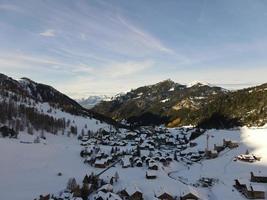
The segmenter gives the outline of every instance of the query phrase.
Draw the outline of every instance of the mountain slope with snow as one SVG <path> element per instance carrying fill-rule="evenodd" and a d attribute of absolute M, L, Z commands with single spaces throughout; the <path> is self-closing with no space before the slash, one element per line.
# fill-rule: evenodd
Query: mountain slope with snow
<path fill-rule="evenodd" d="M 254 87 L 233 91 L 231 91 L 202 82 L 198 82 L 188 85 L 182 85 L 169 80 L 152 85 L 138 88 L 107 102 L 102 102 L 95 106 L 93 110 L 118 120 L 126 120 L 128 123 L 142 125 L 155 125 L 164 124 L 170 127 L 185 125 L 198 125 L 207 128 L 224 128 L 242 125 L 253 126 L 260 126 L 267 123 L 267 89 L 266 84 Z"/>
<path fill-rule="evenodd" d="M 217 94 L 221 94 L 227 92 L 223 88 L 201 84 L 198 83 L 188 86 L 173 82 L 172 80 L 166 80 L 156 84 L 138 88 L 116 98 L 108 102 L 102 102 L 94 107 L 93 110 L 118 120 L 126 120 L 131 123 L 144 125 L 151 124 L 160 124 L 164 123 L 166 124 L 170 123 L 171 126 L 187 125 L 191 123 L 190 119 L 185 117 L 186 112 L 194 112 L 210 102 Z M 178 117 L 180 122 L 171 124 L 173 121 L 177 120 Z"/>
<path fill-rule="evenodd" d="M 77 102 L 82 106 L 88 109 L 92 108 L 98 104 L 102 101 L 109 101 L 113 98 L 106 95 L 100 95 L 98 96 L 89 96 L 88 98 L 78 99 Z"/>

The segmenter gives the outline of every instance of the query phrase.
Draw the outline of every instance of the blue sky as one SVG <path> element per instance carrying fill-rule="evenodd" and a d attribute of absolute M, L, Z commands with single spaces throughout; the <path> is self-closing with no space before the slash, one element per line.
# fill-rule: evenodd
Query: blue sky
<path fill-rule="evenodd" d="M 0 0 L 0 72 L 4 73 L 15 78 L 28 77 L 38 82 L 49 84 L 74 98 L 78 98 L 96 94 L 113 94 L 126 91 L 139 86 L 155 83 L 169 78 L 180 83 L 187 83 L 198 80 L 231 88 L 238 88 L 267 82 L 267 1 L 263 0 L 144 0 L 127 1 L 123 0 L 72 0 Z"/>

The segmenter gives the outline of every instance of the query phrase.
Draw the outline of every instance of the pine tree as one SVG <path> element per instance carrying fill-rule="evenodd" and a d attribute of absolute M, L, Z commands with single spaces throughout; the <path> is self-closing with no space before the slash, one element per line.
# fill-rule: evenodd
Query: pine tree
<path fill-rule="evenodd" d="M 77 187 L 77 183 L 75 178 L 70 178 L 68 181 L 67 186 L 67 190 L 68 188 L 71 192 L 72 191 Z"/>
<path fill-rule="evenodd" d="M 89 186 L 87 183 L 83 183 L 83 185 L 81 189 L 81 197 L 83 200 L 87 200 L 90 193 Z"/>

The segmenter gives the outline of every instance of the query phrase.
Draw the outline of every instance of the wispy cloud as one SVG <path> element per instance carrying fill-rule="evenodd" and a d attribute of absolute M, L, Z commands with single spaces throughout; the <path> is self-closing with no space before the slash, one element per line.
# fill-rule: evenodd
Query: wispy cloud
<path fill-rule="evenodd" d="M 65 63 L 58 60 L 53 59 L 55 58 L 45 57 L 35 56 L 19 53 L 14 53 L 12 54 L 2 54 L 0 57 L 0 66 L 1 68 L 8 67 L 6 68 L 23 69 L 38 69 L 43 68 L 47 70 L 54 70 L 63 69 L 69 65 Z"/>
<path fill-rule="evenodd" d="M 149 47 L 155 50 L 161 51 L 167 53 L 174 53 L 174 51 L 168 47 L 165 46 L 160 40 L 148 33 L 136 26 L 131 23 L 125 19 L 120 16 L 118 16 L 118 20 L 131 32 L 138 41 L 144 45 L 144 46 Z"/>
<path fill-rule="evenodd" d="M 122 78 L 126 76 L 131 76 L 138 73 L 143 72 L 153 66 L 154 62 L 150 60 L 146 60 L 142 61 L 130 61 L 124 62 L 118 63 L 120 62 L 115 63 L 111 63 L 111 65 L 102 70 L 100 70 L 100 72 L 107 76 L 109 76 L 113 78 Z"/>
<path fill-rule="evenodd" d="M 46 37 L 55 37 L 56 35 L 56 34 L 55 30 L 51 29 L 48 29 L 43 32 L 39 33 L 39 35 Z"/>

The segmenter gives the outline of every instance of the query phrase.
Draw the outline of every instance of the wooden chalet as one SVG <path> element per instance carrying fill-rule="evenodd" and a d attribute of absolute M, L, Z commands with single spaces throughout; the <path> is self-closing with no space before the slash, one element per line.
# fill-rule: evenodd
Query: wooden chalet
<path fill-rule="evenodd" d="M 143 194 L 141 190 L 137 187 L 128 187 L 126 188 L 120 192 L 120 194 L 123 199 L 132 200 L 143 200 Z"/>
<path fill-rule="evenodd" d="M 251 184 L 248 188 L 246 184 L 239 184 L 241 183 L 237 180 L 235 180 L 235 184 L 234 187 L 242 194 L 248 199 L 265 199 L 265 188 L 261 187 L 257 185 L 252 186 Z"/>
<path fill-rule="evenodd" d="M 163 188 L 161 188 L 155 191 L 155 196 L 157 199 L 164 200 L 173 200 L 175 199 L 172 194 L 171 194 Z"/>
<path fill-rule="evenodd" d="M 267 176 L 255 176 L 253 172 L 250 173 L 251 175 L 250 181 L 253 182 L 263 183 L 267 183 Z"/>
<path fill-rule="evenodd" d="M 157 174 L 156 174 L 155 170 L 149 170 L 147 171 L 146 172 L 146 178 L 149 179 L 156 179 L 157 178 Z"/>

